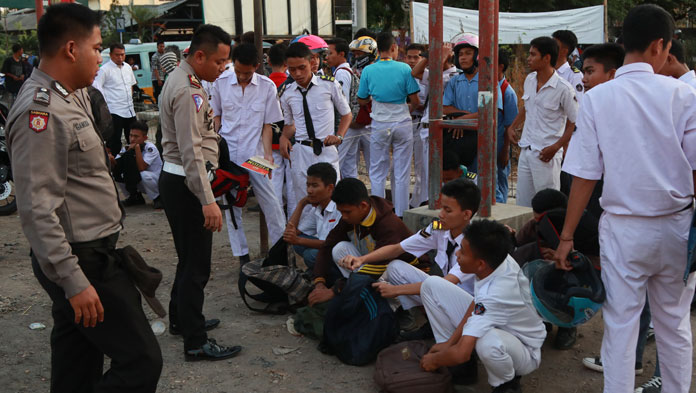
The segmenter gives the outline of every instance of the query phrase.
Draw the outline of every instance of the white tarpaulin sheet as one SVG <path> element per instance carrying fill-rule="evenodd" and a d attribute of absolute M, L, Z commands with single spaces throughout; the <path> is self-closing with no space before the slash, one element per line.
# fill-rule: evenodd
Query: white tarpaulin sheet
<path fill-rule="evenodd" d="M 548 12 L 524 13 L 499 13 L 499 43 L 503 44 L 528 43 L 533 39 L 540 36 L 550 36 L 556 30 L 564 29 L 574 31 L 580 44 L 591 44 L 604 42 L 604 14 L 603 5 L 568 10 Z M 463 32 L 468 32 L 478 34 L 479 23 L 477 10 L 472 10 L 449 7 L 443 7 L 443 41 L 450 41 L 455 36 Z M 413 42 L 428 44 L 429 27 L 428 18 L 428 3 L 413 3 Z"/>

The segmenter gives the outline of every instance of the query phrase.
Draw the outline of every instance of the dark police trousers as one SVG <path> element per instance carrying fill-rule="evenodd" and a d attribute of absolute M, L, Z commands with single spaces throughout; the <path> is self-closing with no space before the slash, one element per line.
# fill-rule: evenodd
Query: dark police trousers
<path fill-rule="evenodd" d="M 178 259 L 175 279 L 172 288 L 169 307 L 170 325 L 175 324 L 182 333 L 184 340 L 184 350 L 197 349 L 207 341 L 207 335 L 204 329 L 205 325 L 205 319 L 202 311 L 204 300 L 204 289 L 210 276 L 211 264 L 212 232 L 204 228 L 204 217 L 202 211 L 202 205 L 192 192 L 185 186 L 185 177 L 171 174 L 162 170 L 159 181 L 159 188 L 164 209 L 171 228 Z"/>
<path fill-rule="evenodd" d="M 162 358 L 160 348 L 142 309 L 141 296 L 124 270 L 120 267 L 115 249 L 118 233 L 92 242 L 70 244 L 73 252 L 78 258 L 80 267 L 98 294 L 104 309 L 104 322 L 97 322 L 96 327 L 85 327 L 74 322 L 74 312 L 62 289 L 44 275 L 36 259 L 32 254 L 32 266 L 36 277 L 53 301 L 52 310 L 54 325 L 51 335 L 51 393 L 121 392 L 138 393 L 155 392 L 162 368 Z M 103 374 L 104 354 L 111 358 L 111 368 Z"/>
<path fill-rule="evenodd" d="M 113 176 L 115 181 L 121 183 L 125 183 L 126 191 L 131 195 L 136 195 L 138 192 L 137 188 L 142 179 L 138 168 L 134 149 L 130 149 L 123 153 L 116 161 L 117 163 L 113 170 Z"/>

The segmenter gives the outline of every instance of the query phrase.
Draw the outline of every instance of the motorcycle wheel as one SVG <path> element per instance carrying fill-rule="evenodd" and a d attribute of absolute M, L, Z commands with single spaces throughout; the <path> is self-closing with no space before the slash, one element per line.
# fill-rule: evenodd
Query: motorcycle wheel
<path fill-rule="evenodd" d="M 5 216 L 10 215 L 16 212 L 17 208 L 16 201 L 15 189 L 13 181 L 8 180 L 4 183 L 0 184 L 0 216 Z"/>

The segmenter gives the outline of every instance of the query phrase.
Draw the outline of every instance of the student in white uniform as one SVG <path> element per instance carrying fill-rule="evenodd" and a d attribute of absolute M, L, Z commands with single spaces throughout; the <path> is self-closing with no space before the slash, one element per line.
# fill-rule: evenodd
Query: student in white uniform
<path fill-rule="evenodd" d="M 677 80 L 654 74 L 665 65 L 675 24 L 670 14 L 658 6 L 647 4 L 634 7 L 627 15 L 622 26 L 626 55 L 623 66 L 616 71 L 614 79 L 593 88 L 583 99 L 577 129 L 565 159 L 564 170 L 574 177 L 565 221 L 555 258 L 558 268 L 570 269 L 566 256 L 573 247 L 572 236 L 597 180 L 604 178 L 601 206 L 604 210 L 600 223 L 601 274 L 608 295 L 602 309 L 605 324 L 601 355 L 603 364 L 605 393 L 630 393 L 634 387 L 635 348 L 639 330 L 639 318 L 648 295 L 654 325 L 664 393 L 689 393 L 692 373 L 692 338 L 689 309 L 696 281 L 694 275 L 686 276 L 687 240 L 693 212 L 694 178 L 696 166 L 696 94 L 692 88 Z M 616 108 L 621 108 L 621 116 L 617 116 Z"/>
<path fill-rule="evenodd" d="M 358 101 L 362 106 L 372 102 L 371 119 L 370 170 L 371 194 L 384 198 L 387 174 L 390 170 L 390 149 L 393 148 L 394 180 L 392 187 L 392 198 L 397 216 L 402 217 L 404 211 L 408 209 L 411 162 L 413 150 L 413 132 L 411 124 L 411 110 L 419 106 L 418 92 L 419 88 L 408 65 L 394 60 L 398 49 L 390 32 L 381 32 L 377 38 L 377 44 L 380 55 L 379 61 L 366 67 L 362 72 L 358 94 Z"/>
<path fill-rule="evenodd" d="M 270 79 L 255 72 L 258 65 L 257 50 L 253 44 L 241 44 L 236 46 L 232 54 L 233 68 L 226 71 L 213 83 L 211 104 L 214 114 L 214 121 L 220 135 L 226 140 L 229 151 L 230 160 L 239 166 L 254 155 L 262 155 L 266 160 L 273 162 L 271 143 L 272 139 L 272 123 L 282 120 L 282 115 L 276 94 L 276 86 Z M 273 244 L 282 237 L 285 226 L 285 215 L 270 178 L 249 170 L 250 183 L 254 189 L 254 194 L 266 218 L 270 240 Z M 241 263 L 248 262 L 249 252 L 242 219 L 242 208 L 233 207 L 225 212 L 229 238 L 233 255 L 239 257 Z M 232 213 L 237 224 L 236 230 L 232 219 Z"/>
<path fill-rule="evenodd" d="M 560 190 L 560 174 L 563 155 L 563 147 L 570 139 L 574 129 L 578 106 L 573 87 L 555 71 L 552 65 L 556 63 L 558 52 L 558 46 L 555 40 L 549 37 L 538 37 L 531 41 L 530 53 L 527 60 L 530 68 L 533 72 L 528 75 L 524 83 L 523 101 L 524 105 L 509 130 L 509 137 L 511 141 L 518 144 L 521 150 L 518 166 L 518 184 L 517 205 L 530 207 L 532 198 L 538 191 L 548 188 Z M 515 132 L 523 122 L 524 126 L 521 138 L 518 140 Z"/>
<path fill-rule="evenodd" d="M 559 51 L 557 60 L 554 66 L 558 74 L 564 79 L 570 83 L 574 90 L 578 103 L 580 103 L 584 93 L 583 76 L 582 71 L 571 65 L 569 63 L 570 54 L 574 52 L 577 46 L 577 37 L 571 30 L 557 30 L 552 35 L 559 47 Z"/>
<path fill-rule="evenodd" d="M 423 59 L 428 58 L 420 55 L 426 50 L 421 44 L 413 43 L 406 47 L 406 63 L 410 66 L 420 90 L 418 94 L 420 105 L 411 112 L 413 135 L 413 151 L 414 175 L 415 181 L 409 205 L 412 207 L 418 207 L 428 199 L 427 168 L 428 160 L 424 151 L 423 140 L 421 137 L 421 130 L 422 126 L 421 119 L 429 115 L 425 110 L 428 94 L 428 88 L 427 81 L 423 81 L 415 76 L 413 72 L 414 67 Z"/>
<path fill-rule="evenodd" d="M 297 208 L 288 222 L 283 238 L 287 243 L 293 245 L 296 252 L 301 255 L 309 271 L 313 270 L 318 250 L 323 244 L 329 233 L 340 221 L 341 215 L 331 198 L 337 179 L 337 173 L 331 164 L 322 162 L 314 164 L 308 168 L 306 186 L 307 196 L 298 202 Z"/>
<path fill-rule="evenodd" d="M 441 206 L 437 221 L 401 242 L 383 247 L 363 256 L 349 256 L 340 262 L 353 268 L 383 260 L 392 260 L 406 252 L 419 257 L 432 250 L 436 250 L 435 261 L 440 275 L 449 281 L 459 286 L 467 292 L 473 295 L 474 283 L 474 275 L 462 273 L 457 263 L 455 252 L 460 248 L 464 229 L 478 209 L 480 201 L 480 190 L 472 181 L 461 179 L 456 179 L 444 185 L 441 190 Z M 398 297 L 404 310 L 422 305 L 420 294 L 421 283 L 430 275 L 410 264 L 399 260 L 394 260 L 387 265 L 386 282 L 375 283 L 374 285 L 383 297 L 391 298 Z"/>
<path fill-rule="evenodd" d="M 289 71 L 294 80 L 279 95 L 284 117 L 284 128 L 280 140 L 280 151 L 283 156 L 291 161 L 291 167 L 295 197 L 301 200 L 306 194 L 306 170 L 313 164 L 319 162 L 329 162 L 340 175 L 337 146 L 342 142 L 352 118 L 351 110 L 338 82 L 333 77 L 312 75 L 311 67 L 313 60 L 311 51 L 304 43 L 297 42 L 290 45 L 286 53 L 286 60 Z M 342 116 L 336 133 L 334 136 L 334 108 Z M 291 144 L 290 139 L 295 136 L 295 145 Z"/>
<path fill-rule="evenodd" d="M 672 45 L 669 51 L 669 54 L 664 64 L 658 73 L 667 76 L 672 77 L 686 83 L 695 88 L 696 88 L 696 73 L 688 68 L 684 46 L 679 40 L 672 39 Z"/>
<path fill-rule="evenodd" d="M 163 209 L 159 196 L 158 181 L 163 164 L 158 150 L 155 145 L 147 140 L 148 126 L 144 122 L 136 121 L 130 125 L 129 145 L 125 146 L 115 158 L 109 154 L 112 165 L 115 179 L 125 197 L 124 205 L 128 206 L 137 205 L 145 203 L 141 193 L 145 192 L 149 199 L 153 201 L 154 209 Z"/>
<path fill-rule="evenodd" d="M 538 368 L 541 361 L 541 347 L 546 336 L 544 324 L 538 314 L 524 303 L 518 276 L 520 269 L 518 264 L 507 252 L 513 248 L 509 230 L 501 224 L 494 221 L 480 220 L 472 222 L 465 230 L 463 243 L 456 254 L 462 272 L 476 274 L 474 296 L 441 277 L 429 277 L 421 286 L 421 296 L 437 342 L 421 360 L 421 367 L 427 371 L 433 371 L 442 366 L 452 366 L 468 361 L 474 348 L 487 372 L 489 384 L 495 388 L 492 392 L 521 393 L 520 377 L 529 374 Z"/>

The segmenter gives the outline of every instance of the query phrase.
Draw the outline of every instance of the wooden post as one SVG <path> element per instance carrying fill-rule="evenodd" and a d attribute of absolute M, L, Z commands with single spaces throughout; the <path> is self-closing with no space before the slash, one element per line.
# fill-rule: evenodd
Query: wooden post
<path fill-rule="evenodd" d="M 264 74 L 263 65 L 263 13 L 264 13 L 262 0 L 254 0 L 254 21 L 255 45 L 257 49 L 259 65 L 256 72 L 262 75 Z M 261 256 L 265 256 L 268 252 L 269 247 L 268 242 L 268 230 L 264 214 L 262 210 L 260 210 L 259 215 L 260 250 Z"/>
<path fill-rule="evenodd" d="M 429 92 L 430 100 L 429 119 L 429 158 L 428 162 L 429 178 L 428 192 L 429 198 L 428 209 L 435 209 L 438 204 L 440 196 L 442 164 L 443 157 L 442 112 L 443 80 L 442 65 L 443 17 L 443 0 L 429 0 L 429 69 L 433 72 L 429 72 L 429 82 L 430 88 Z"/>

